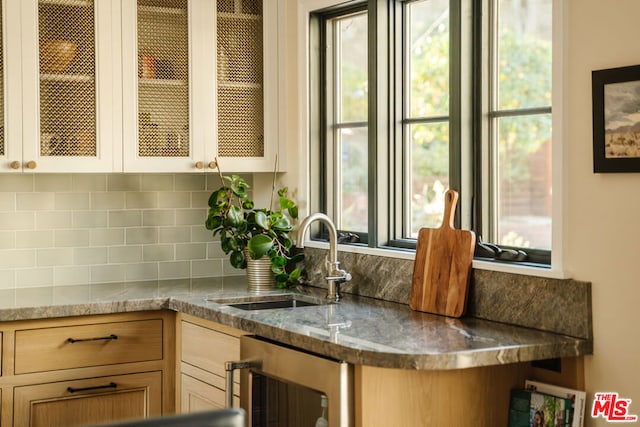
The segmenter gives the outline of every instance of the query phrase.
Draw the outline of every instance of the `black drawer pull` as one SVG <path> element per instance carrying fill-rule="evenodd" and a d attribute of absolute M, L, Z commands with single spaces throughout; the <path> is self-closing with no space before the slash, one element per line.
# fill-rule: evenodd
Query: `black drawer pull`
<path fill-rule="evenodd" d="M 118 339 L 117 335 L 113 334 L 111 334 L 111 335 L 103 337 L 99 337 L 91 338 L 79 339 L 69 338 L 68 337 L 67 342 L 71 343 L 82 342 L 94 341 L 107 340 L 116 340 Z"/>
<path fill-rule="evenodd" d="M 113 382 L 111 382 L 108 384 L 97 386 L 80 388 L 68 387 L 67 390 L 68 392 L 73 393 L 89 391 L 96 390 L 113 388 L 117 388 L 117 384 Z"/>

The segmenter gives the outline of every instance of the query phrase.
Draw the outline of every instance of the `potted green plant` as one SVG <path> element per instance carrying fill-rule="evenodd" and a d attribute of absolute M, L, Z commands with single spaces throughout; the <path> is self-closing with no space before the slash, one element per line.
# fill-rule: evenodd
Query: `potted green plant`
<path fill-rule="evenodd" d="M 295 265 L 303 258 L 302 254 L 292 254 L 293 242 L 288 234 L 293 228 L 292 221 L 298 217 L 297 204 L 287 196 L 288 190 L 285 186 L 277 191 L 278 200 L 277 208 L 273 209 L 275 190 L 275 177 L 269 208 L 256 208 L 247 193 L 249 186 L 245 179 L 237 175 L 225 176 L 220 173 L 222 185 L 210 195 L 208 203 L 209 208 L 205 224 L 206 228 L 213 231 L 213 236 L 220 235 L 221 247 L 224 253 L 229 255 L 232 267 L 242 269 L 247 268 L 247 256 L 255 260 L 265 257 L 269 259 L 272 271 L 275 276 L 275 284 L 279 289 L 298 285 L 301 272 Z"/>

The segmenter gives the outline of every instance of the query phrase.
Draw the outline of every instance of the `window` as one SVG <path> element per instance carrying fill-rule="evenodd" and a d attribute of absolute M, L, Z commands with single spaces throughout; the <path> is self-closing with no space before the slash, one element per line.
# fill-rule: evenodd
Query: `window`
<path fill-rule="evenodd" d="M 488 191 L 490 198 L 487 221 L 482 227 L 488 231 L 487 239 L 503 245 L 551 250 L 551 42 L 551 22 L 552 0 L 493 0 L 490 4 L 490 35 L 491 45 L 488 51 L 489 68 L 488 121 Z"/>
<path fill-rule="evenodd" d="M 320 184 L 313 193 L 320 208 L 334 218 L 339 229 L 356 233 L 371 247 L 413 247 L 420 227 L 437 227 L 442 223 L 444 192 L 451 187 L 460 192 L 458 219 L 464 228 L 472 228 L 486 242 L 497 244 L 502 249 L 524 249 L 533 263 L 550 264 L 551 236 L 551 124 L 552 0 L 392 0 L 361 2 L 360 6 L 328 9 L 312 15 L 319 41 L 318 76 L 311 79 L 317 86 L 311 120 L 318 131 L 319 147 L 312 161 L 323 166 L 310 168 L 321 175 Z M 379 127 L 372 120 L 386 120 L 387 127 Z M 375 194 L 389 195 L 381 198 L 389 206 L 382 206 Z M 370 55 L 386 55 L 387 63 Z"/>
<path fill-rule="evenodd" d="M 323 38 L 326 53 L 322 70 L 323 80 L 327 82 L 322 89 L 325 102 L 323 126 L 323 150 L 326 160 L 325 179 L 326 185 L 325 207 L 332 213 L 337 229 L 357 233 L 360 241 L 366 241 L 365 237 L 368 229 L 368 99 L 368 81 L 367 12 L 360 7 L 355 9 L 351 8 L 327 16 L 322 20 Z"/>

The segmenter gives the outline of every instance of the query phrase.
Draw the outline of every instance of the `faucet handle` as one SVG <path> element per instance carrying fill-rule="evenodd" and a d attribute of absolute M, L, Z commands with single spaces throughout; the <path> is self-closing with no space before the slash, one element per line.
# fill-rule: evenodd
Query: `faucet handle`
<path fill-rule="evenodd" d="M 325 279 L 329 281 L 338 281 L 342 282 L 346 281 L 350 281 L 352 278 L 351 274 L 344 270 L 340 268 L 340 263 L 336 261 L 337 262 L 327 262 L 327 274 Z"/>
<path fill-rule="evenodd" d="M 333 273 L 333 275 L 328 276 L 327 275 L 326 280 L 333 281 L 338 281 L 342 282 L 346 281 L 350 281 L 352 278 L 351 274 L 341 269 L 337 269 L 331 273 Z"/>

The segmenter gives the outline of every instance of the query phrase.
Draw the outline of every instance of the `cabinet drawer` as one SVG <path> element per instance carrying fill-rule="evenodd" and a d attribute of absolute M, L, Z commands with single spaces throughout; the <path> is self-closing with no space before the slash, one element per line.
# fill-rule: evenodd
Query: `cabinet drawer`
<path fill-rule="evenodd" d="M 14 426 L 46 427 L 61 427 L 104 423 L 133 418 L 142 418 L 161 415 L 162 383 L 162 374 L 158 371 L 96 378 L 83 379 L 16 387 L 14 394 Z"/>
<path fill-rule="evenodd" d="M 240 356 L 240 343 L 238 338 L 187 322 L 182 321 L 182 361 L 222 377 L 226 376 L 225 375 L 224 361 L 239 360 Z"/>
<path fill-rule="evenodd" d="M 78 326 L 68 326 L 23 330 L 17 330 L 15 336 L 15 373 L 19 374 L 85 367 L 154 360 L 162 360 L 163 352 L 162 342 L 163 336 L 163 326 L 162 319 L 152 319 L 150 320 L 87 324 Z"/>

